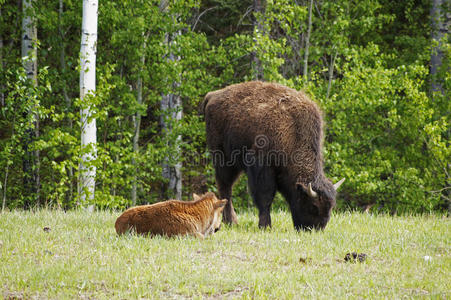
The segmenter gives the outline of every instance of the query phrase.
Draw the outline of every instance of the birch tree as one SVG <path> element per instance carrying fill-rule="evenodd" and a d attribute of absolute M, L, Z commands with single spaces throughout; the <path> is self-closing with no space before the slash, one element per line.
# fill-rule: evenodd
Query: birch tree
<path fill-rule="evenodd" d="M 433 0 L 430 13 L 431 17 L 432 36 L 431 37 L 434 44 L 432 48 L 430 63 L 431 83 L 431 90 L 432 94 L 431 97 L 437 102 L 440 97 L 446 97 L 445 93 L 446 89 L 443 85 L 445 81 L 444 79 L 442 67 L 444 57 L 443 46 L 443 40 L 449 33 L 449 26 L 451 22 L 451 14 L 450 10 L 451 5 L 451 1 L 447 0 Z M 447 201 L 448 211 L 449 215 L 451 211 L 451 164 L 448 162 L 443 163 L 442 168 L 445 174 L 445 180 L 444 187 L 441 192 L 441 196 Z M 451 127 L 448 126 L 448 130 L 445 134 L 447 141 L 451 135 Z"/>
<path fill-rule="evenodd" d="M 145 62 L 145 52 L 148 38 L 149 34 L 143 35 L 143 40 L 144 38 L 142 49 L 143 53 L 141 54 L 140 63 L 140 74 L 138 75 L 136 91 L 137 91 L 137 102 L 140 107 L 143 102 L 143 95 L 142 91 L 143 87 L 143 79 L 142 73 L 144 68 Z M 141 113 L 139 108 L 133 117 L 134 134 L 133 135 L 133 151 L 136 156 L 139 154 L 139 141 L 140 133 L 141 117 Z M 132 205 L 135 206 L 137 197 L 137 182 L 138 180 L 137 175 L 137 171 L 133 176 L 132 188 L 131 195 L 132 201 Z M 132 164 L 136 170 L 138 168 L 135 157 L 133 155 L 132 160 Z"/>
<path fill-rule="evenodd" d="M 308 21 L 308 26 L 305 44 L 305 48 L 304 61 L 303 75 L 306 83 L 308 80 L 308 60 L 309 54 L 310 38 L 312 26 L 312 14 L 313 0 L 310 0 L 309 4 Z"/>
<path fill-rule="evenodd" d="M 338 53 L 336 50 L 335 53 L 331 55 L 331 58 L 329 66 L 328 75 L 328 84 L 327 88 L 326 99 L 329 99 L 330 94 L 334 75 L 334 69 L 335 63 Z"/>
<path fill-rule="evenodd" d="M 86 199 L 94 199 L 95 185 L 96 167 L 92 163 L 96 156 L 96 121 L 93 115 L 94 107 L 92 99 L 94 96 L 96 88 L 96 54 L 97 32 L 98 0 L 83 0 L 82 36 L 81 37 L 80 64 L 80 99 L 82 104 L 81 109 L 81 138 L 82 154 L 80 170 L 79 192 L 81 200 L 85 203 Z"/>
<path fill-rule="evenodd" d="M 29 123 L 25 134 L 26 136 L 23 142 L 24 146 L 25 154 L 23 165 L 24 177 L 24 185 L 26 192 L 25 208 L 29 208 L 32 199 L 38 207 L 40 203 L 39 196 L 40 183 L 39 170 L 39 150 L 30 150 L 30 145 L 39 135 L 39 122 L 38 117 L 35 111 L 35 104 L 34 95 L 28 93 L 28 117 Z M 22 42 L 21 53 L 23 66 L 28 80 L 33 87 L 37 87 L 37 34 L 36 21 L 34 17 L 33 6 L 34 0 L 22 0 L 22 10 L 23 14 L 22 21 Z"/>
<path fill-rule="evenodd" d="M 442 58 L 442 52 L 440 49 L 441 44 L 441 40 L 443 36 L 441 29 L 443 23 L 441 13 L 442 0 L 432 0 L 431 13 L 432 36 L 432 40 L 437 44 L 432 48 L 431 59 L 431 70 L 432 82 L 431 86 L 432 88 L 432 92 L 438 92 L 442 90 L 441 85 L 437 80 L 437 76 L 438 70 L 441 64 Z"/>
<path fill-rule="evenodd" d="M 264 21 L 265 8 L 266 6 L 265 0 L 254 0 L 254 11 L 255 15 L 254 20 L 254 42 L 257 48 L 260 38 L 261 40 L 261 36 L 265 34 Z M 252 59 L 254 78 L 256 80 L 263 80 L 264 78 L 263 65 L 261 60 L 257 54 L 255 50 L 251 55 Z"/>
<path fill-rule="evenodd" d="M 36 20 L 33 16 L 33 0 L 23 0 L 22 3 L 23 14 L 22 25 L 22 45 L 21 52 L 23 61 L 23 65 L 25 69 L 27 77 L 36 87 L 37 83 L 37 46 L 36 42 L 37 36 Z"/>
<path fill-rule="evenodd" d="M 167 192 L 172 196 L 172 195 L 177 199 L 181 199 L 182 195 L 182 163 L 180 162 L 181 152 L 179 146 L 182 138 L 181 135 L 177 135 L 175 139 L 170 137 L 170 132 L 174 129 L 174 125 L 178 123 L 182 118 L 182 104 L 180 95 L 176 94 L 176 90 L 180 85 L 180 83 L 170 78 L 167 84 L 172 92 L 162 94 L 162 98 L 160 104 L 160 109 L 162 113 L 160 120 L 160 124 L 165 138 L 168 142 L 168 147 L 172 148 L 168 156 L 165 157 L 162 168 L 162 175 L 168 182 Z M 165 43 L 169 52 L 167 55 L 168 64 L 173 64 L 181 59 L 172 52 L 175 45 L 175 40 L 179 32 L 171 33 L 169 32 L 165 34 Z M 168 11 L 168 0 L 161 0 L 160 5 L 160 9 L 163 13 Z M 172 17 L 175 23 L 175 16 Z"/>
<path fill-rule="evenodd" d="M 451 19 L 451 14 L 448 10 L 451 5 L 451 1 L 447 0 L 433 0 L 430 13 L 431 17 L 432 39 L 435 44 L 432 48 L 431 57 L 431 70 L 430 70 L 432 79 L 431 84 L 432 93 L 439 92 L 443 94 L 442 80 L 439 79 L 439 71 L 442 64 L 444 54 L 442 49 L 442 40 L 446 34 L 449 34 L 449 26 Z"/>
<path fill-rule="evenodd" d="M 3 37 L 0 31 L 0 68 L 2 69 L 4 68 L 3 53 L 2 55 L 3 49 Z M 2 82 L 0 85 L 0 103 L 3 107 L 5 104 L 4 85 Z M 0 18 L 2 18 L 2 10 L 0 6 Z"/>
<path fill-rule="evenodd" d="M 60 57 L 59 55 L 63 88 L 62 86 L 64 100 L 66 105 L 67 111 L 70 111 L 71 107 L 71 100 L 68 94 L 67 89 L 66 75 L 67 71 L 66 69 L 65 46 L 65 35 L 63 31 L 63 26 L 62 22 L 64 10 L 64 5 L 63 0 L 59 0 L 58 17 L 58 32 L 60 40 Z M 73 198 L 73 185 L 72 181 L 73 175 L 73 167 L 69 166 L 67 171 L 70 179 L 68 185 L 69 183 L 69 192 L 66 198 L 66 203 L 70 203 Z M 73 122 L 72 118 L 68 117 L 67 122 L 70 130 L 72 131 L 73 126 Z"/>

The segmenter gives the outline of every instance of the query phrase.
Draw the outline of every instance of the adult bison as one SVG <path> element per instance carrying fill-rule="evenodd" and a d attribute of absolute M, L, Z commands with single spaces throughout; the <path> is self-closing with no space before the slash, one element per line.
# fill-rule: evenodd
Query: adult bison
<path fill-rule="evenodd" d="M 323 229 L 329 220 L 331 211 L 335 204 L 336 191 L 344 179 L 334 185 L 324 176 L 322 155 L 323 123 L 320 110 L 305 94 L 278 84 L 255 81 L 232 85 L 220 90 L 210 92 L 206 95 L 202 106 L 206 121 L 207 143 L 213 158 L 217 185 L 221 199 L 225 198 L 229 200 L 223 212 L 223 220 L 227 223 L 237 223 L 236 216 L 231 199 L 232 185 L 242 171 L 246 172 L 251 193 L 259 212 L 259 227 L 271 226 L 270 209 L 275 193 L 278 189 L 289 204 L 295 229 Z"/>

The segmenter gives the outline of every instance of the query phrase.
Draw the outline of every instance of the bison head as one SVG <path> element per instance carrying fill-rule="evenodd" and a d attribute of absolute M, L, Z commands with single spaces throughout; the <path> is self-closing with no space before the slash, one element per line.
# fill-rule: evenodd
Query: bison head
<path fill-rule="evenodd" d="M 335 184 L 333 184 L 327 179 L 321 182 L 320 184 L 312 186 L 312 182 L 307 185 L 301 183 L 297 183 L 297 197 L 291 204 L 292 216 L 295 228 L 298 230 L 324 229 L 330 218 L 331 211 L 335 205 L 336 189 L 344 182 L 345 177 Z"/>

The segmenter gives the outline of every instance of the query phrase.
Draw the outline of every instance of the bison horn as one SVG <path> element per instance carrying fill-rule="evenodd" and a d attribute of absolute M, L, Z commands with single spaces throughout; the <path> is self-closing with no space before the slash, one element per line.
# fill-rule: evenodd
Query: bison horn
<path fill-rule="evenodd" d="M 318 195 L 312 188 L 312 186 L 311 181 L 309 184 L 307 193 L 308 193 L 310 197 L 315 198 L 319 197 L 318 196 Z"/>
<path fill-rule="evenodd" d="M 342 178 L 341 180 L 334 184 L 334 189 L 337 190 L 342 184 L 345 180 L 345 178 Z"/>

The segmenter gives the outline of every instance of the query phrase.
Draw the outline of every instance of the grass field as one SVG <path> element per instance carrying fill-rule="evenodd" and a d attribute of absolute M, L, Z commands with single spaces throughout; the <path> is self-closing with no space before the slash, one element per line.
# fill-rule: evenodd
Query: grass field
<path fill-rule="evenodd" d="M 7 298 L 69 299 L 78 298 L 103 299 L 170 298 L 256 298 L 260 299 L 337 298 L 439 298 L 451 299 L 451 219 L 439 216 L 396 217 L 351 213 L 336 213 L 324 232 L 297 232 L 293 229 L 290 213 L 281 211 L 272 213 L 273 225 L 271 230 L 258 230 L 256 213 L 239 214 L 239 226 L 224 227 L 214 235 L 204 240 L 188 237 L 170 239 L 144 237 L 129 235 L 118 237 L 114 230 L 114 222 L 119 213 L 72 211 L 68 212 L 43 210 L 36 212 L 7 212 L 0 215 L 0 296 Z M 362 263 L 345 262 L 344 257 L 347 252 L 367 253 L 367 260 Z"/>

